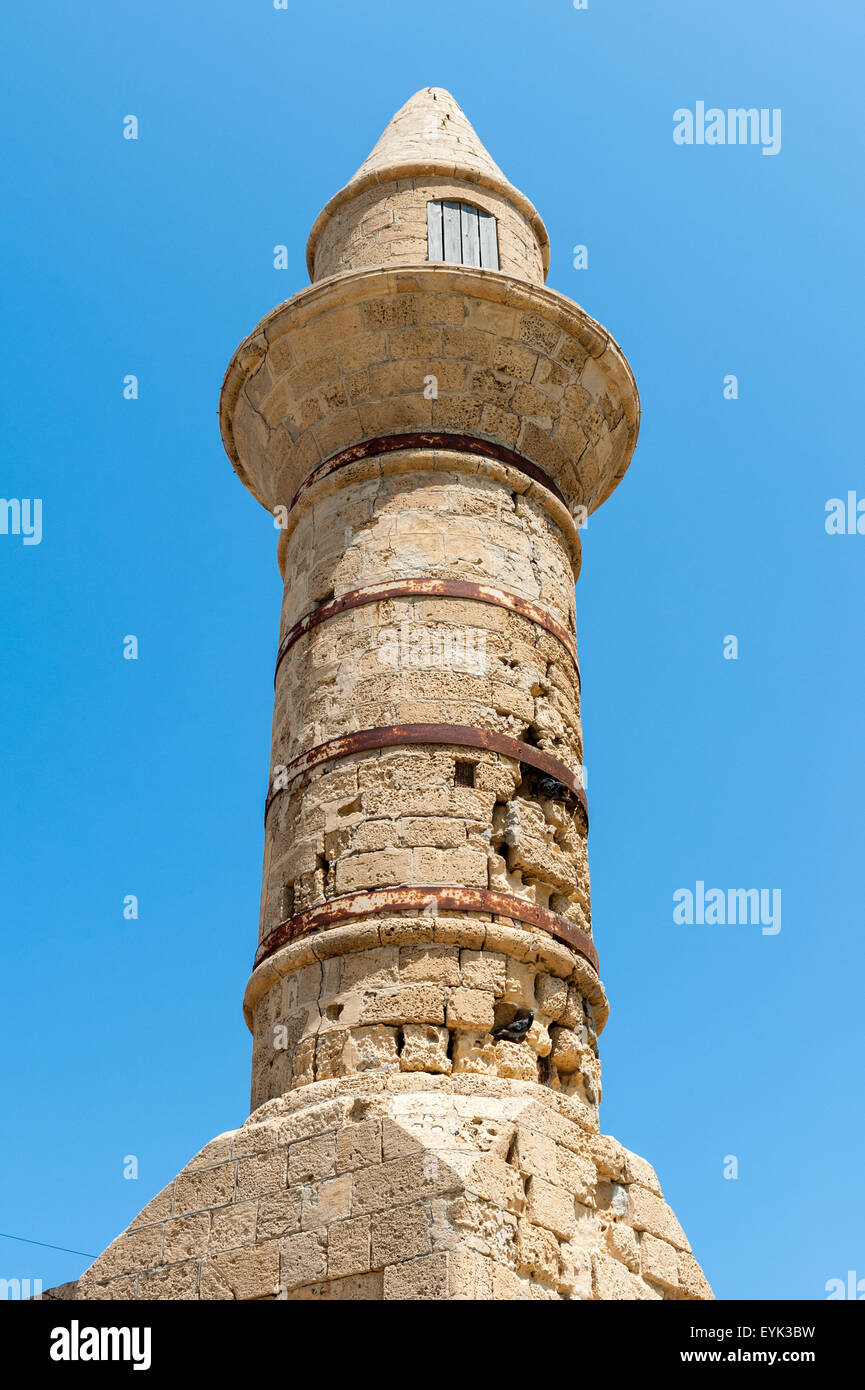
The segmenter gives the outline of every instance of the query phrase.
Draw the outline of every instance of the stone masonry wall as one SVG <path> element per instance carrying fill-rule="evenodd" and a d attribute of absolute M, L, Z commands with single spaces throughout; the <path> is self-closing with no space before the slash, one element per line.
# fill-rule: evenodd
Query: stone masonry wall
<path fill-rule="evenodd" d="M 392 578 L 432 577 L 488 581 L 547 607 L 563 626 L 573 629 L 575 610 L 574 586 L 579 562 L 579 535 L 566 509 L 512 468 L 453 449 L 419 451 L 406 448 L 375 462 L 353 465 L 300 498 L 287 518 L 281 561 L 285 582 L 280 637 L 308 610 L 332 595 Z"/>
<path fill-rule="evenodd" d="M 428 259 L 427 202 L 453 199 L 478 207 L 496 217 L 500 271 L 534 283 L 544 283 L 543 258 L 537 236 L 525 215 L 501 194 L 473 183 L 426 176 L 373 185 L 340 206 L 325 225 L 314 249 L 314 281 L 353 270 L 421 263 Z"/>
<path fill-rule="evenodd" d="M 423 1071 L 441 1075 L 478 1074 L 538 1082 L 573 1099 L 587 1124 L 596 1126 L 602 1088 L 597 1038 L 607 1019 L 607 1005 L 596 973 L 588 963 L 548 935 L 465 913 L 372 918 L 301 939 L 258 967 L 247 990 L 246 1007 L 253 1033 L 252 1109 L 297 1087 L 338 1076 Z M 490 1031 L 530 1008 L 536 1016 L 524 1042 L 494 1041 Z"/>
<path fill-rule="evenodd" d="M 605 330 L 569 300 L 540 287 L 496 272 L 431 263 L 414 267 L 356 271 L 315 284 L 269 314 L 238 350 L 222 391 L 223 440 L 241 478 L 267 508 L 290 504 L 297 489 L 318 464 L 362 440 L 409 430 L 459 431 L 494 440 L 523 454 L 556 481 L 571 508 L 596 509 L 611 492 L 628 466 L 639 426 L 639 402 L 628 365 Z M 424 394 L 425 379 L 434 376 L 438 394 Z"/>
<path fill-rule="evenodd" d="M 713 1296 L 649 1164 L 593 1128 L 573 1101 L 530 1083 L 468 1075 L 391 1074 L 321 1082 L 261 1107 L 241 1128 L 213 1139 L 81 1277 L 77 1298 L 103 1300 L 620 1300 L 706 1299 Z"/>

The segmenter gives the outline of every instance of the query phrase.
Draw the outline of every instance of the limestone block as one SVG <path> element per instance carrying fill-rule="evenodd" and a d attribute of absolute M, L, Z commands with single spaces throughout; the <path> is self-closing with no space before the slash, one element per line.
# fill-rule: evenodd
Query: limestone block
<path fill-rule="evenodd" d="M 196 1215 L 166 1220 L 164 1231 L 163 1262 L 167 1264 L 177 1263 L 192 1258 L 197 1258 L 207 1252 L 211 1223 L 211 1216 L 209 1212 L 203 1212 Z"/>
<path fill-rule="evenodd" d="M 360 890 L 412 882 L 412 851 L 404 848 L 359 854 L 337 862 L 335 887 L 337 893 L 348 893 Z"/>
<path fill-rule="evenodd" d="M 382 1158 L 385 1163 L 389 1160 L 423 1152 L 424 1148 L 422 1133 L 416 1132 L 416 1115 L 403 1113 L 398 1115 L 386 1115 L 382 1120 Z M 421 1122 L 426 1118 L 422 1113 Z"/>
<path fill-rule="evenodd" d="M 285 1236 L 299 1231 L 301 1222 L 302 1188 L 298 1185 L 283 1193 L 266 1196 L 259 1201 L 256 1234 L 256 1241 L 279 1240 Z"/>
<path fill-rule="evenodd" d="M 288 1146 L 287 1180 L 290 1185 L 313 1183 L 334 1175 L 336 1170 L 336 1138 L 334 1134 L 329 1133 L 298 1141 Z"/>
<path fill-rule="evenodd" d="M 592 1270 L 592 1258 L 590 1252 L 580 1242 L 579 1237 L 574 1241 L 562 1243 L 559 1248 L 560 1259 L 559 1286 L 561 1293 L 570 1298 L 591 1301 L 593 1297 Z"/>
<path fill-rule="evenodd" d="M 280 1255 L 279 1266 L 279 1283 L 282 1289 L 291 1290 L 301 1285 L 313 1283 L 325 1276 L 327 1268 L 327 1259 L 326 1248 L 318 1232 L 304 1232 L 288 1236 L 281 1240 L 278 1245 Z"/>
<path fill-rule="evenodd" d="M 640 1241 L 641 1269 L 643 1275 L 671 1289 L 677 1289 L 679 1284 L 678 1267 L 678 1251 L 666 1242 L 660 1240 L 645 1231 Z"/>
<path fill-rule="evenodd" d="M 364 1167 L 382 1162 L 382 1120 L 374 1120 L 361 1121 L 340 1129 L 336 1137 L 336 1167 L 338 1172 Z"/>
<path fill-rule="evenodd" d="M 536 968 L 530 964 L 521 962 L 510 957 L 507 959 L 505 984 L 503 1002 L 512 1004 L 524 1009 L 535 1009 L 535 988 Z"/>
<path fill-rule="evenodd" d="M 428 1162 L 426 1154 L 420 1153 L 386 1162 L 377 1167 L 360 1170 L 355 1175 L 354 1194 L 352 1212 L 358 1215 L 380 1212 L 411 1201 L 457 1189 L 460 1184 L 457 1176 L 448 1165 L 434 1159 Z"/>
<path fill-rule="evenodd" d="M 525 1207 L 525 1193 L 522 1178 L 514 1167 L 493 1153 L 485 1153 L 472 1162 L 465 1178 L 466 1190 L 516 1215 L 521 1214 Z"/>
<path fill-rule="evenodd" d="M 303 1230 L 326 1228 L 350 1215 L 351 1209 L 352 1180 L 351 1173 L 303 1187 L 302 1196 L 301 1225 Z"/>
<path fill-rule="evenodd" d="M 114 1241 L 82 1277 L 82 1282 L 99 1282 L 132 1272 L 155 1267 L 162 1264 L 164 1228 L 159 1224 L 135 1229 Z"/>
<path fill-rule="evenodd" d="M 221 1253 L 204 1260 L 201 1269 L 199 1297 L 203 1300 L 229 1299 L 242 1300 L 265 1298 L 275 1295 L 279 1287 L 280 1253 L 278 1243 L 272 1241 L 254 1247 Z"/>
<path fill-rule="evenodd" d="M 538 1077 L 537 1055 L 527 1043 L 517 1044 L 506 1041 L 496 1041 L 495 1045 L 496 1067 L 499 1076 L 515 1079 L 536 1082 Z"/>
<path fill-rule="evenodd" d="M 444 1253 L 436 1253 L 416 1259 L 394 1264 L 384 1270 L 384 1299 L 404 1301 L 415 1300 L 443 1300 L 448 1298 L 450 1293 L 448 1255 Z"/>
<path fill-rule="evenodd" d="M 383 1297 L 383 1272 L 371 1272 L 371 1273 L 321 1281 L 305 1285 L 286 1292 L 284 1296 L 289 1301 L 381 1301 Z"/>
<path fill-rule="evenodd" d="M 425 1024 L 406 1024 L 403 1030 L 403 1043 L 400 1055 L 400 1065 L 403 1071 L 423 1071 L 437 1073 L 449 1073 L 452 1069 L 452 1063 L 448 1055 L 448 1047 L 450 1035 L 447 1029 Z"/>
<path fill-rule="evenodd" d="M 376 1025 L 351 1030 L 349 1042 L 343 1055 L 346 1061 L 346 1070 L 350 1072 L 395 1071 L 399 1069 L 397 1029 Z"/>
<path fill-rule="evenodd" d="M 420 1023 L 443 1024 L 445 1020 L 445 989 L 437 985 L 407 985 L 384 990 L 368 998 L 363 1008 L 362 1015 L 363 1022 L 385 1024 Z"/>
<path fill-rule="evenodd" d="M 138 1277 L 134 1274 L 113 1279 L 101 1284 L 96 1283 L 83 1285 L 70 1284 L 60 1286 L 61 1289 L 68 1290 L 68 1299 L 85 1298 L 89 1301 L 134 1301 L 137 1296 Z M 50 1291 L 43 1291 L 43 1300 L 49 1296 Z"/>
<path fill-rule="evenodd" d="M 529 1220 L 534 1224 L 551 1231 L 561 1239 L 568 1240 L 573 1236 L 576 1228 L 574 1198 L 572 1194 L 565 1189 L 538 1177 L 530 1177 L 527 1186 L 527 1212 Z"/>
<path fill-rule="evenodd" d="M 257 1205 L 253 1200 L 221 1209 L 210 1214 L 210 1226 L 207 1245 L 207 1253 L 212 1255 L 220 1252 L 254 1244 L 256 1231 Z"/>
<path fill-rule="evenodd" d="M 614 1180 L 620 1183 L 624 1180 L 627 1151 L 610 1136 L 598 1134 L 589 1136 L 586 1142 L 586 1152 L 594 1163 L 601 1178 Z"/>
<path fill-rule="evenodd" d="M 161 1222 L 171 1215 L 174 1184 L 172 1183 L 148 1203 L 130 1225 L 128 1229 L 132 1230 L 141 1225 L 150 1225 Z M 224 1152 L 221 1156 L 230 1157 L 231 1145 L 229 1140 Z M 194 1158 L 188 1167 L 192 1167 L 196 1162 Z"/>
<path fill-rule="evenodd" d="M 519 1225 L 518 1256 L 517 1272 L 552 1284 L 556 1281 L 559 1271 L 559 1242 L 552 1233 L 527 1221 L 522 1221 Z"/>
<path fill-rule="evenodd" d="M 575 1195 L 579 1201 L 590 1206 L 594 1204 L 594 1193 L 597 1182 L 597 1172 L 595 1166 L 589 1157 L 582 1153 L 575 1153 L 563 1145 L 556 1145 L 556 1157 L 557 1181 Z"/>
<path fill-rule="evenodd" d="M 235 1163 L 223 1163 L 215 1167 L 182 1173 L 176 1182 L 174 1209 L 177 1215 L 224 1205 L 232 1200 L 235 1188 Z"/>
<path fill-rule="evenodd" d="M 400 970 L 400 953 L 396 947 L 380 947 L 382 948 L 349 953 L 342 957 L 342 972 L 341 989 L 347 992 L 359 988 L 368 989 L 395 983 L 399 980 Z"/>
<path fill-rule="evenodd" d="M 455 1035 L 453 1047 L 453 1070 L 458 1073 L 477 1073 L 491 1075 L 497 1075 L 498 1061 L 496 1047 L 489 1035 L 459 1030 Z"/>
<path fill-rule="evenodd" d="M 533 1051 L 537 1056 L 545 1058 L 549 1056 L 552 1048 L 552 1041 L 549 1032 L 540 1016 L 536 1015 L 529 1030 L 525 1036 L 525 1045 Z"/>
<path fill-rule="evenodd" d="M 627 1181 L 636 1183 L 659 1196 L 661 1195 L 661 1188 L 654 1170 L 646 1160 L 628 1150 L 622 1149 L 625 1162 L 625 1173 Z"/>
<path fill-rule="evenodd" d="M 537 976 L 536 987 L 536 996 L 538 1008 L 546 1017 L 552 1020 L 559 1019 L 567 1007 L 568 986 L 566 981 L 550 974 L 541 973 Z"/>
<path fill-rule="evenodd" d="M 640 1273 L 640 1242 L 632 1228 L 622 1222 L 616 1222 L 609 1226 L 606 1233 L 606 1239 L 609 1252 L 632 1272 Z"/>
<path fill-rule="evenodd" d="M 639 1277 L 631 1273 L 617 1260 L 608 1255 L 601 1253 L 592 1256 L 593 1284 L 596 1299 L 613 1301 L 626 1300 L 657 1300 L 661 1298 L 661 1294 L 654 1290 Z"/>
<path fill-rule="evenodd" d="M 519 1274 L 508 1266 L 492 1262 L 492 1300 L 497 1301 L 527 1301 L 532 1299 L 532 1281 L 528 1276 Z"/>
<path fill-rule="evenodd" d="M 690 1299 L 707 1300 L 714 1298 L 711 1288 L 695 1258 L 690 1253 L 680 1251 L 678 1258 L 678 1283 L 685 1296 Z"/>
<path fill-rule="evenodd" d="M 580 1069 L 585 1048 L 579 1036 L 573 1029 L 554 1026 L 550 1029 L 551 1045 L 550 1060 L 559 1073 L 572 1073 Z"/>
<path fill-rule="evenodd" d="M 445 884 L 456 883 L 468 887 L 486 887 L 488 882 L 486 854 L 469 848 L 446 850 L 427 848 L 418 848 L 412 851 L 412 879 L 405 875 L 389 882 L 413 882 L 425 884 Z"/>
<path fill-rule="evenodd" d="M 678 1249 L 689 1252 L 690 1246 L 682 1229 L 672 1212 L 663 1199 L 633 1183 L 628 1190 L 628 1221 L 635 1229 L 646 1231 L 660 1239 L 665 1240 Z"/>
<path fill-rule="evenodd" d="M 494 1022 L 494 995 L 481 989 L 457 988 L 450 991 L 447 998 L 446 1021 L 449 1028 L 467 1028 L 483 1032 L 491 1030 Z"/>
<path fill-rule="evenodd" d="M 483 990 L 497 997 L 504 995 L 507 957 L 502 953 L 497 952 L 462 950 L 460 954 L 460 966 L 463 982 L 468 989 Z"/>
<path fill-rule="evenodd" d="M 397 1207 L 391 1211 L 376 1214 L 370 1220 L 372 1267 L 391 1265 L 429 1253 L 431 1249 L 430 1212 L 426 1204 Z"/>
<path fill-rule="evenodd" d="M 330 1278 L 366 1273 L 371 1268 L 371 1238 L 369 1217 L 361 1217 L 337 1222 L 329 1227 L 327 1246 L 327 1273 Z"/>
<path fill-rule="evenodd" d="M 196 1300 L 202 1297 L 199 1287 L 199 1263 L 193 1260 L 166 1266 L 144 1273 L 139 1280 L 137 1296 L 138 1300 L 153 1301 Z M 79 1285 L 79 1297 L 91 1297 L 90 1291 L 83 1292 Z"/>
<path fill-rule="evenodd" d="M 286 1182 L 286 1166 L 285 1153 L 282 1149 L 271 1152 L 259 1153 L 252 1157 L 238 1160 L 237 1168 L 236 1200 L 240 1201 L 284 1190 Z"/>
<path fill-rule="evenodd" d="M 554 1184 L 558 1178 L 557 1147 L 554 1140 L 545 1135 L 521 1126 L 517 1132 L 511 1161 L 516 1164 L 522 1174 L 526 1177 L 536 1176 Z"/>
<path fill-rule="evenodd" d="M 461 984 L 460 952 L 457 946 L 431 944 L 403 947 L 399 953 L 399 965 L 400 979 L 405 982 L 420 983 L 433 983 L 455 987 Z"/>

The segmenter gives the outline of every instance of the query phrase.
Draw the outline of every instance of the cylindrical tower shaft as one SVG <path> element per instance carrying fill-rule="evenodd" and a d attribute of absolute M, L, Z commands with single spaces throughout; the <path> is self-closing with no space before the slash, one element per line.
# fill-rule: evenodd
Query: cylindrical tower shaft
<path fill-rule="evenodd" d="M 626 362 L 607 334 L 575 305 L 541 287 L 549 255 L 545 229 L 533 206 L 505 180 L 448 94 L 428 89 L 402 108 L 356 177 L 330 201 L 311 232 L 308 257 L 315 284 L 267 316 L 234 357 L 223 391 L 222 435 L 240 476 L 282 525 L 279 555 L 285 586 L 280 632 L 259 942 L 245 1007 L 254 1036 L 252 1107 L 311 1081 L 376 1070 L 475 1072 L 545 1083 L 593 1109 L 601 1098 L 596 1036 L 607 1016 L 591 925 L 574 598 L 580 559 L 579 522 L 608 495 L 628 465 L 636 437 L 639 401 Z M 531 1012 L 534 1019 L 523 1043 L 494 1038 L 494 1032 Z"/>

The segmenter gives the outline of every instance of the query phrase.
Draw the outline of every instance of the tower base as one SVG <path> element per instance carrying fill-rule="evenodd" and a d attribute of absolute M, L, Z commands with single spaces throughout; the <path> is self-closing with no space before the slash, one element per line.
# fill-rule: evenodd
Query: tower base
<path fill-rule="evenodd" d="M 451 1076 L 405 1073 L 351 1077 L 312 1083 L 258 1108 L 243 1125 L 212 1140 L 82 1275 L 75 1298 L 105 1300 L 523 1300 L 702 1300 L 714 1297 L 649 1164 L 609 1137 L 586 1128 L 584 1114 L 568 1098 L 536 1083 L 470 1074 Z"/>

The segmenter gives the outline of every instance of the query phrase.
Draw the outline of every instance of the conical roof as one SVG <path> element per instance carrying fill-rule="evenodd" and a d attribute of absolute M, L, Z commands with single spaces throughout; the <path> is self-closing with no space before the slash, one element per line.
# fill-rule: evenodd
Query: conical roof
<path fill-rule="evenodd" d="M 349 187 L 372 172 L 389 171 L 407 160 L 424 165 L 441 164 L 449 168 L 471 169 L 499 184 L 508 184 L 505 176 L 488 153 L 465 115 L 451 94 L 442 88 L 425 88 L 414 94 L 392 118 L 370 154 L 349 183 Z"/>
<path fill-rule="evenodd" d="M 415 93 L 394 115 L 369 155 L 346 185 L 330 199 L 313 226 L 307 245 L 307 262 L 312 276 L 315 245 L 324 225 L 342 204 L 373 184 L 422 175 L 449 177 L 488 187 L 508 198 L 530 221 L 540 243 L 545 275 L 549 265 L 549 239 L 541 217 L 528 198 L 513 186 L 489 154 L 454 97 L 443 88 L 426 87 Z"/>

